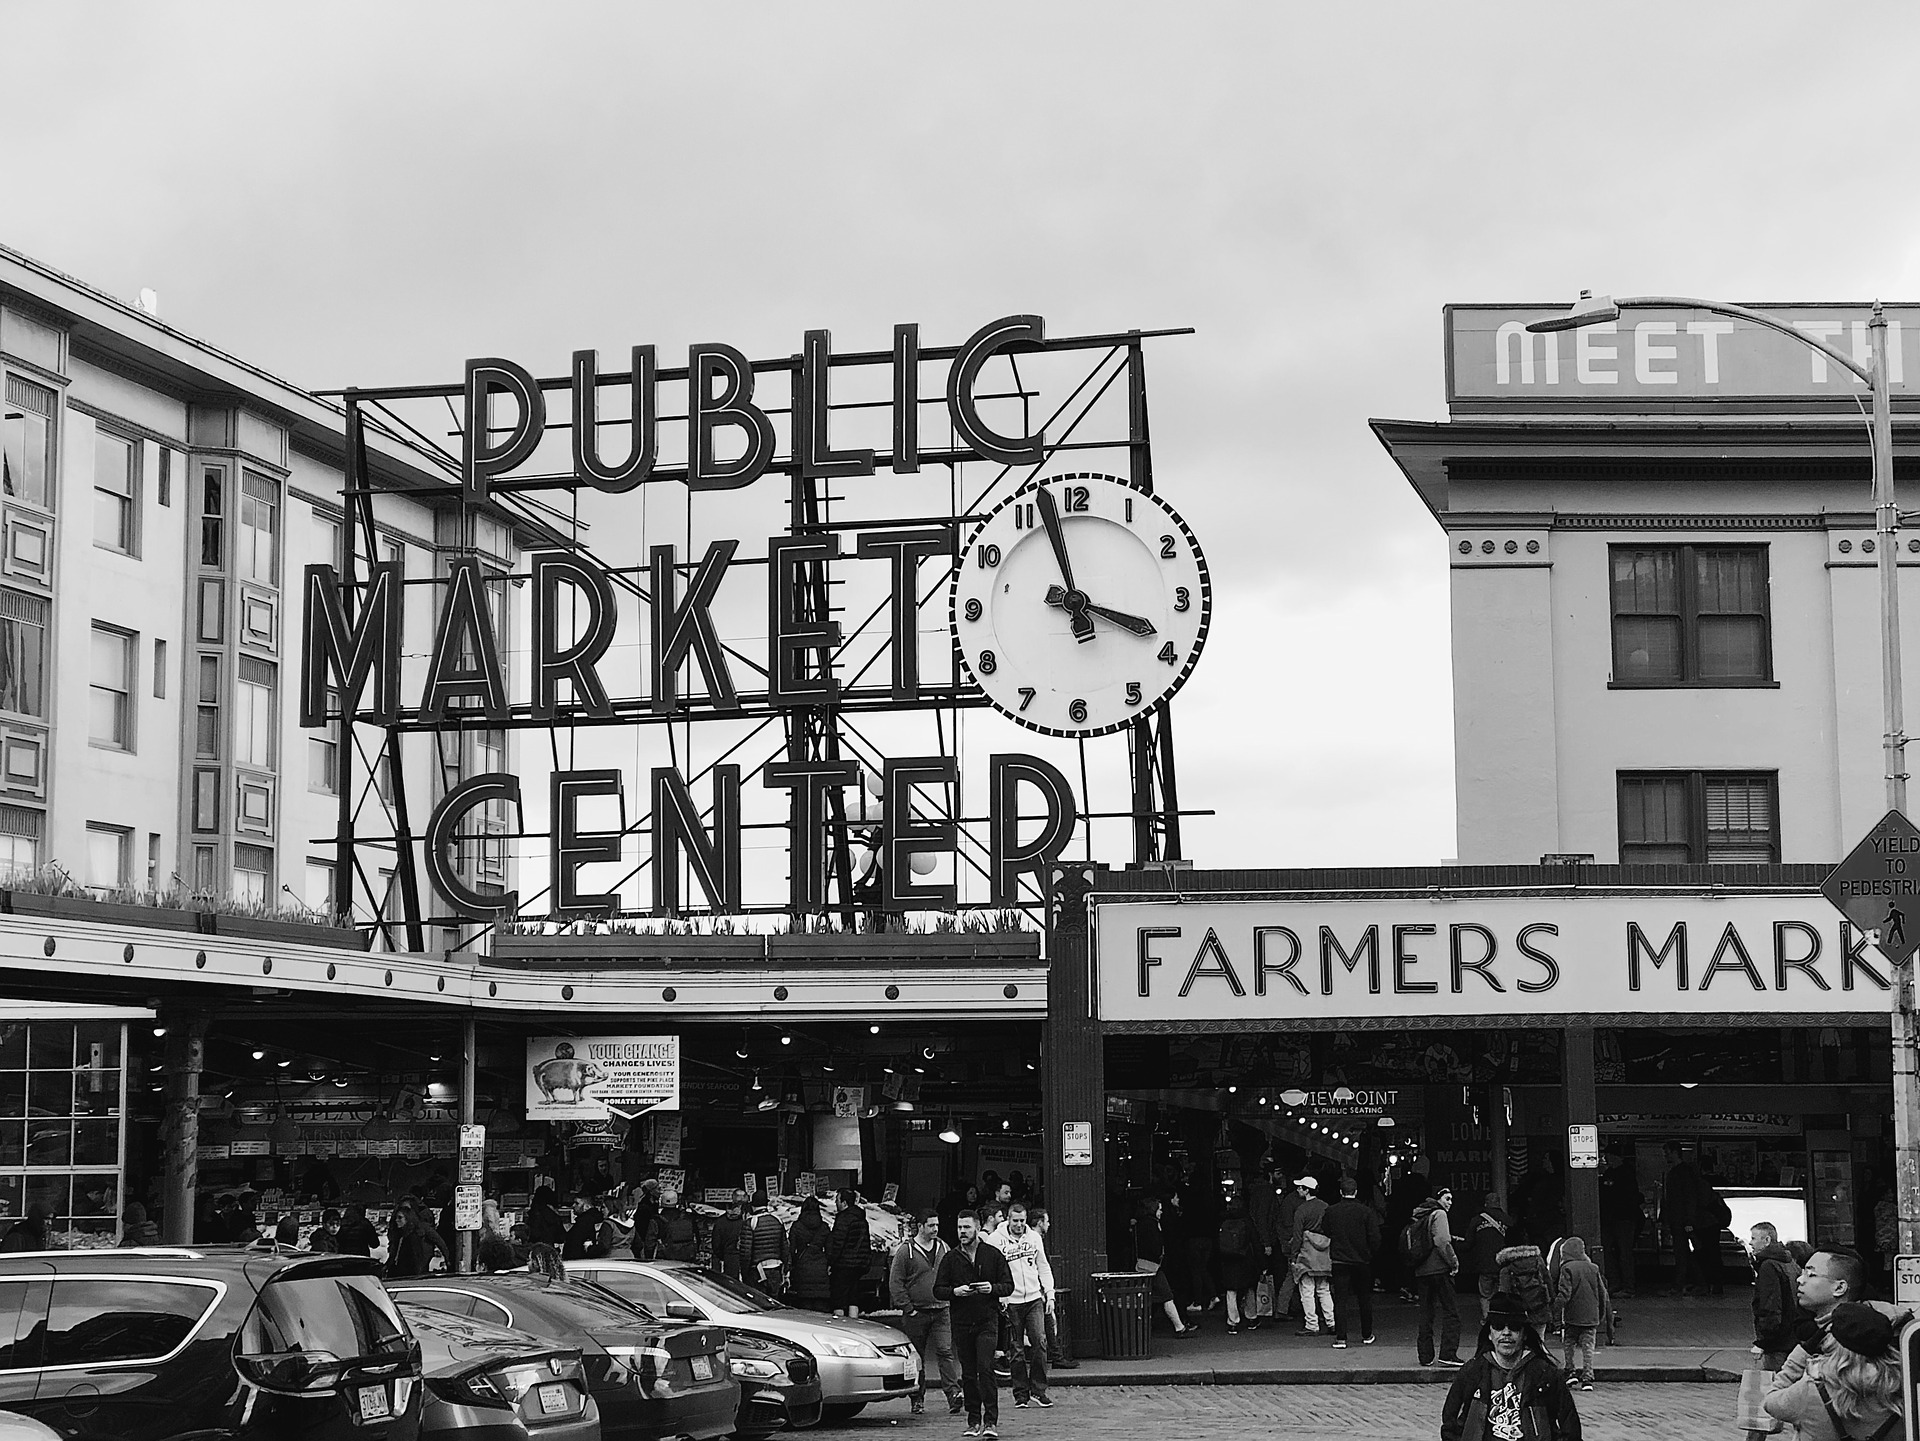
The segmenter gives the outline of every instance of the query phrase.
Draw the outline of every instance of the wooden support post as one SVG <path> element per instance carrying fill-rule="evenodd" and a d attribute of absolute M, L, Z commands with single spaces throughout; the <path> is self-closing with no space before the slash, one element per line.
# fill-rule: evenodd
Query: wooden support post
<path fill-rule="evenodd" d="M 1562 1067 L 1568 1125 L 1598 1125 L 1594 1036 L 1592 1024 L 1568 1025 L 1562 1036 Z M 1604 1259 L 1600 1225 L 1599 1168 L 1575 1169 L 1565 1164 L 1569 1153 L 1564 1139 L 1561 1144 L 1561 1157 L 1567 1180 L 1567 1213 L 1569 1234 L 1579 1235 L 1587 1244 L 1592 1258 L 1599 1265 Z"/>

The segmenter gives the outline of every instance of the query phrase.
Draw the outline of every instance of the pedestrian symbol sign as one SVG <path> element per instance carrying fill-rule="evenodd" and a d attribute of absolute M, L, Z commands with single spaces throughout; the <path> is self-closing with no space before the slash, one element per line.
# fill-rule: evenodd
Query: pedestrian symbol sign
<path fill-rule="evenodd" d="M 1858 846 L 1827 876 L 1821 887 L 1822 893 L 1895 964 L 1904 963 L 1920 948 L 1920 829 L 1898 811 L 1889 811 Z"/>

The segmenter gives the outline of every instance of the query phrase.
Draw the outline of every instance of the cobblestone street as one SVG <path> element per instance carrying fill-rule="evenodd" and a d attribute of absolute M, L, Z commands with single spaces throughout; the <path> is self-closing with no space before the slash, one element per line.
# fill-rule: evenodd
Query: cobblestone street
<path fill-rule="evenodd" d="M 1071 1437 L 1079 1441 L 1162 1441 L 1167 1438 L 1323 1438 L 1339 1434 L 1356 1441 L 1426 1441 L 1436 1438 L 1444 1389 L 1437 1385 L 1289 1386 L 1167 1386 L 1058 1389 L 1054 1408 L 1016 1410 L 1003 1392 L 1000 1430 L 1005 1441 L 1048 1441 Z M 1586 1437 L 1593 1441 L 1617 1438 L 1673 1439 L 1728 1434 L 1738 1387 L 1724 1383 L 1621 1383 L 1576 1397 Z M 873 1407 L 851 1423 L 812 1434 L 852 1437 L 905 1432 L 957 1440 L 965 1421 L 948 1415 L 935 1397 L 927 1414 L 916 1419 L 897 1406 Z"/>

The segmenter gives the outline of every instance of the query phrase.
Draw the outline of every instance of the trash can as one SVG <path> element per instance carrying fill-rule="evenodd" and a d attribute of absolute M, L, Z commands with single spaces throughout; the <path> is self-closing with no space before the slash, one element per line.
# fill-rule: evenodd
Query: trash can
<path fill-rule="evenodd" d="M 1137 1272 L 1097 1273 L 1092 1276 L 1101 1335 L 1101 1355 L 1106 1360 L 1147 1359 L 1149 1352 L 1151 1275 Z"/>

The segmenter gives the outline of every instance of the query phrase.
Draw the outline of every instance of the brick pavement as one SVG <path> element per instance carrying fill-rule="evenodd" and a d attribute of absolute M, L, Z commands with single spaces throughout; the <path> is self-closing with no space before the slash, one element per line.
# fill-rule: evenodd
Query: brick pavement
<path fill-rule="evenodd" d="M 1417 1309 L 1396 1299 L 1376 1298 L 1377 1345 L 1360 1347 L 1355 1332 L 1350 1348 L 1335 1350 L 1327 1338 L 1299 1336 L 1296 1324 L 1264 1323 L 1259 1331 L 1227 1337 L 1218 1310 L 1206 1316 L 1201 1334 L 1192 1341 L 1176 1341 L 1163 1329 L 1154 1332 L 1149 1357 L 1143 1361 L 1109 1362 L 1092 1359 L 1056 1378 L 1062 1386 L 1101 1387 L 1132 1383 L 1201 1384 L 1444 1382 L 1445 1373 L 1423 1372 L 1416 1368 Z M 1614 1345 L 1595 1353 L 1599 1377 L 1616 1382 L 1667 1380 L 1715 1380 L 1736 1374 L 1751 1362 L 1746 1349 L 1751 1337 L 1750 1290 L 1732 1287 L 1720 1298 L 1637 1297 L 1616 1303 L 1623 1318 Z M 1462 1296 L 1462 1357 L 1471 1355 L 1478 1327 L 1476 1302 Z"/>
<path fill-rule="evenodd" d="M 1336 1432 L 1349 1441 L 1434 1441 L 1443 1394 L 1435 1386 L 1384 1384 L 1362 1388 L 1291 1385 L 1117 1387 L 1058 1391 L 1052 1410 L 1015 1409 L 1003 1392 L 1000 1430 L 1005 1441 L 1167 1441 L 1171 1438 L 1275 1438 L 1279 1441 L 1321 1440 Z M 1576 1398 L 1589 1441 L 1659 1441 L 1733 1434 L 1730 1424 L 1738 1389 L 1725 1383 L 1609 1383 Z M 927 1414 L 914 1418 L 899 1404 L 875 1405 L 851 1422 L 813 1432 L 852 1440 L 910 1432 L 929 1441 L 959 1441 L 964 1418 L 949 1417 L 938 1403 Z"/>

